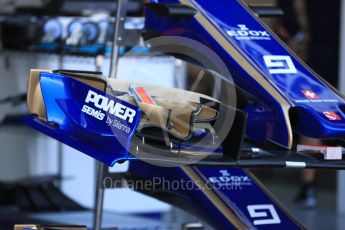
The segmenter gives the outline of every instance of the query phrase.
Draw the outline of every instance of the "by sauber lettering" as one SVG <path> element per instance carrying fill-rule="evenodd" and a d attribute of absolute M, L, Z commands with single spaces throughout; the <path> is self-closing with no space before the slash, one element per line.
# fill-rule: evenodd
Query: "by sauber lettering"
<path fill-rule="evenodd" d="M 237 29 L 229 30 L 226 31 L 229 36 L 233 37 L 238 40 L 270 40 L 271 38 L 268 32 L 264 30 L 252 30 L 248 28 L 247 27 L 246 25 L 242 24 L 237 24 L 238 28 Z"/>
<path fill-rule="evenodd" d="M 100 95 L 93 91 L 89 90 L 87 96 L 85 100 L 85 103 L 92 103 L 98 110 L 97 110 L 85 105 L 84 106 L 82 111 L 100 120 L 104 120 L 104 115 L 102 116 L 103 113 L 101 111 L 112 114 L 113 115 L 117 117 L 130 123 L 134 122 L 134 118 L 136 115 L 136 111 L 122 104 L 108 98 L 104 96 Z"/>

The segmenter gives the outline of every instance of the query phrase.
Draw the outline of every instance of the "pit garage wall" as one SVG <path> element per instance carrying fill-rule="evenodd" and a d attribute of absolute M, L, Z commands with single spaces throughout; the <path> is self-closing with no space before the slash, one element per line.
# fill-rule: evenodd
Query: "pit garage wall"
<path fill-rule="evenodd" d="M 54 140 L 26 127 L 1 127 L 0 132 L 0 180 L 10 181 L 36 175 L 56 174 L 58 170 L 58 154 L 59 144 Z M 0 57 L 0 77 L 1 81 L 0 88 L 0 99 L 26 91 L 29 68 L 52 69 L 70 69 L 96 71 L 95 59 L 90 57 L 66 56 L 62 58 L 56 55 L 12 52 L 1 52 Z M 95 161 L 89 157 L 67 146 L 62 145 L 62 152 L 63 159 L 62 170 L 63 179 L 62 190 L 73 199 L 88 207 L 92 207 L 94 199 Z M 131 57 L 120 60 L 118 75 L 120 79 L 128 79 L 132 81 L 156 83 L 161 86 L 173 87 L 179 83 L 183 88 L 183 81 L 177 78 L 184 76 L 184 66 L 169 57 L 149 58 L 141 57 L 137 59 Z M 105 209 L 122 212 L 168 211 L 170 206 L 127 189 L 106 190 L 105 201 Z M 26 104 L 15 108 L 0 105 L 0 117 L 9 112 L 27 112 Z M 107 77 L 109 67 L 109 59 L 104 58 L 101 69 Z M 121 171 L 126 170 L 127 164 L 116 166 L 111 171 Z"/>

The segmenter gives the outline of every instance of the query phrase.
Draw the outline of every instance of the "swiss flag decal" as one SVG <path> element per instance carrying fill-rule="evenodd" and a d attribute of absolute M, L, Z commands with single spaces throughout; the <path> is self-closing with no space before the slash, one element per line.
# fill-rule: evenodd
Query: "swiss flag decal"
<path fill-rule="evenodd" d="M 312 90 L 301 90 L 301 91 L 305 96 L 306 98 L 311 99 L 318 99 L 318 95 Z"/>

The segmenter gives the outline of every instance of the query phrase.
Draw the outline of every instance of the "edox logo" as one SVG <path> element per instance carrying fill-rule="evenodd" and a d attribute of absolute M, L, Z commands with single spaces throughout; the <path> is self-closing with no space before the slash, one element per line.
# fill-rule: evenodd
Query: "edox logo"
<path fill-rule="evenodd" d="M 220 170 L 218 176 L 208 177 L 209 181 L 213 183 L 218 185 L 225 186 L 231 184 L 235 184 L 239 186 L 250 186 L 252 185 L 252 181 L 251 180 L 248 176 L 244 175 L 234 175 L 230 174 L 228 170 Z"/>
<path fill-rule="evenodd" d="M 238 40 L 270 40 L 271 38 L 268 32 L 264 30 L 252 30 L 248 28 L 245 24 L 238 24 L 238 29 L 228 30 L 227 33 L 229 36 L 233 37 Z"/>

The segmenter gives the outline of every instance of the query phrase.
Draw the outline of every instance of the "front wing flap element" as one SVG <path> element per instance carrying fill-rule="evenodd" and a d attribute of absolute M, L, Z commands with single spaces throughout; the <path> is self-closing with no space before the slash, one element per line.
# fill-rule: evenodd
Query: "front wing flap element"
<path fill-rule="evenodd" d="M 27 121 L 27 124 L 36 129 L 95 158 L 109 165 L 113 165 L 117 161 L 122 160 L 126 160 L 131 157 L 129 153 L 131 140 L 138 126 L 141 112 L 139 108 L 79 81 L 69 77 L 64 77 L 58 74 L 40 72 L 40 86 L 46 111 L 46 121 L 37 117 L 33 117 Z M 111 109 L 104 107 L 109 105 Z"/>

